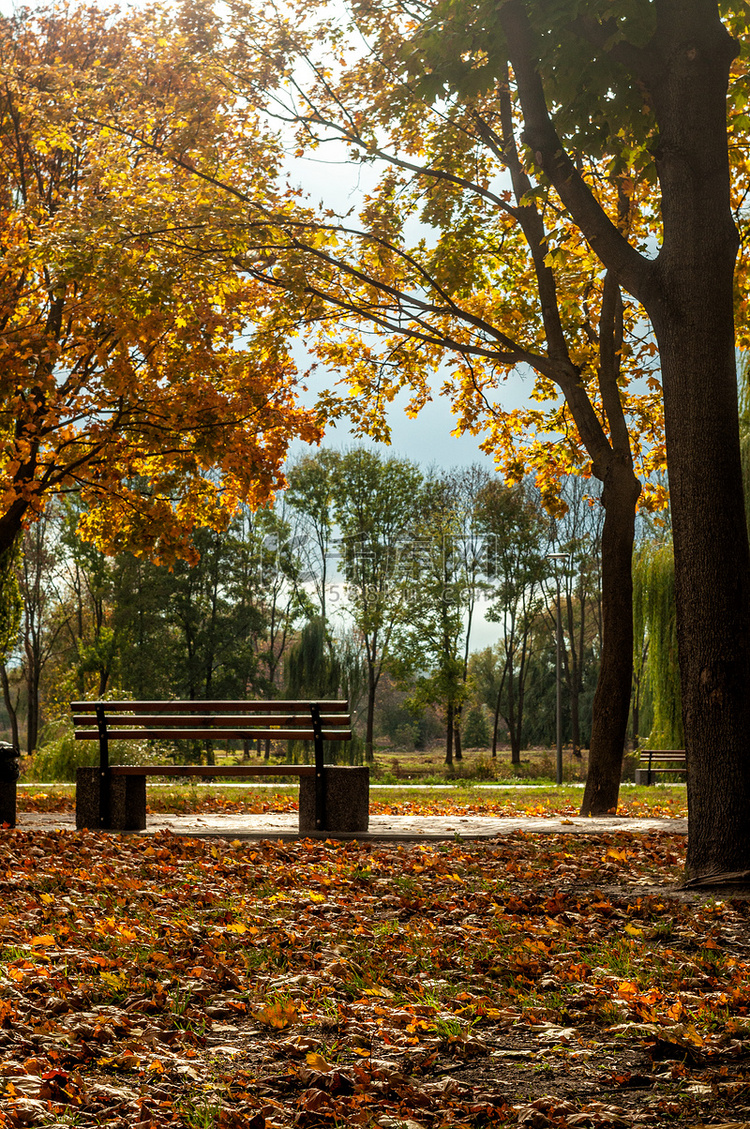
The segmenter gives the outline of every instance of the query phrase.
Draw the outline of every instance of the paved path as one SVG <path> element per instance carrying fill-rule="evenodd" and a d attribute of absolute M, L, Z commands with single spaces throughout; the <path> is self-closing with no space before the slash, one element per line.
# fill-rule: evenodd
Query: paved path
<path fill-rule="evenodd" d="M 554 834 L 611 834 L 621 831 L 644 834 L 657 832 L 687 834 L 687 819 L 604 817 L 599 818 L 449 816 L 420 816 L 370 816 L 370 832 L 336 837 L 364 841 L 393 841 L 406 840 L 449 841 L 459 837 L 466 839 L 489 839 L 515 832 Z M 297 813 L 266 813 L 253 815 L 231 814 L 149 815 L 146 835 L 166 830 L 182 835 L 234 839 L 297 839 Z M 75 830 L 74 814 L 20 812 L 18 819 L 18 830 Z"/>

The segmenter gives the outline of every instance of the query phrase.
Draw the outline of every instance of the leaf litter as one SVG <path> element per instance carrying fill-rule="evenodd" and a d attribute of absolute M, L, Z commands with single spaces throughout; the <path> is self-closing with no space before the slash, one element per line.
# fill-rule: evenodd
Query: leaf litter
<path fill-rule="evenodd" d="M 586 1127 L 750 1125 L 750 939 L 747 901 L 675 892 L 684 861 L 684 837 L 669 834 L 564 836 L 515 834 L 496 841 L 400 844 L 199 840 L 163 833 L 145 837 L 59 831 L 32 832 L 0 831 L 0 1126 L 274 1129 L 358 1126 L 386 1129 L 460 1129 L 465 1126 Z"/>

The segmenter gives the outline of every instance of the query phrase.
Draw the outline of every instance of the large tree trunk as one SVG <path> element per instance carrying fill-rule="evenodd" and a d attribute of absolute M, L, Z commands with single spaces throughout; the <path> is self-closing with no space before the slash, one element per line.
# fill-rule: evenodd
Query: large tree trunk
<path fill-rule="evenodd" d="M 647 305 L 656 333 L 661 357 L 674 542 L 677 625 L 688 780 L 689 834 L 687 872 L 697 878 L 750 868 L 750 567 L 740 457 L 733 315 L 733 277 L 738 238 L 732 218 L 725 121 L 728 71 L 735 48 L 718 18 L 715 3 L 662 3 L 661 46 L 670 64 L 652 88 L 660 127 L 659 174 L 663 192 L 664 244 L 656 266 L 656 292 Z"/>
<path fill-rule="evenodd" d="M 3 696 L 11 727 L 11 738 L 14 748 L 20 750 L 20 740 L 17 707 L 18 703 L 18 694 L 14 703 L 11 692 L 10 684 L 5 664 L 0 664 L 0 678 L 2 682 Z"/>
<path fill-rule="evenodd" d="M 624 744 L 627 728 L 632 680 L 633 630 L 632 591 L 632 560 L 636 505 L 641 486 L 631 467 L 614 461 L 603 484 L 602 501 L 605 508 L 605 519 L 602 534 L 602 592 L 603 612 L 601 665 L 593 706 L 589 767 L 581 810 L 581 815 L 600 815 L 617 809 Z"/>
<path fill-rule="evenodd" d="M 446 715 L 446 751 L 445 764 L 449 766 L 453 766 L 453 753 L 454 723 L 453 714 L 454 710 L 452 701 L 447 704 Z"/>
<path fill-rule="evenodd" d="M 374 760 L 374 720 L 375 704 L 377 685 L 372 668 L 370 666 L 368 679 L 367 708 L 365 746 L 365 761 L 371 764 Z"/>

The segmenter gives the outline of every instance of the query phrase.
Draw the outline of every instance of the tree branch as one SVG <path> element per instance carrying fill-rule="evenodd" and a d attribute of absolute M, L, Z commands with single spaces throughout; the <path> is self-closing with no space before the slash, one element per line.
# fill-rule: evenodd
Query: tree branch
<path fill-rule="evenodd" d="M 576 168 L 557 133 L 547 107 L 543 85 L 537 66 L 532 32 L 522 0 L 508 0 L 500 7 L 499 16 L 507 40 L 509 56 L 518 88 L 525 123 L 524 138 L 534 154 L 534 158 L 550 181 L 596 254 L 624 288 L 645 305 L 644 295 L 652 280 L 654 264 L 639 253 L 620 232 L 608 216 Z"/>
<path fill-rule="evenodd" d="M 612 274 L 607 272 L 604 282 L 599 332 L 600 345 L 599 386 L 605 413 L 607 417 L 614 451 L 632 464 L 629 435 L 619 390 L 618 379 L 620 375 L 623 337 L 623 319 L 622 300 L 619 287 Z"/>

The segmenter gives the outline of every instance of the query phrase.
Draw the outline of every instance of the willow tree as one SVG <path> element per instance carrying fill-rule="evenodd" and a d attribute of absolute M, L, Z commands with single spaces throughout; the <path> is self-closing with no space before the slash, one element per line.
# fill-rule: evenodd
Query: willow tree
<path fill-rule="evenodd" d="M 684 740 L 681 706 L 675 600 L 673 547 L 669 540 L 659 542 L 646 541 L 639 547 L 634 560 L 634 604 L 636 624 L 636 634 L 645 636 L 648 648 L 645 672 L 653 698 L 653 722 L 648 745 L 657 748 L 682 748 Z"/>

